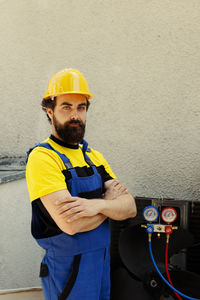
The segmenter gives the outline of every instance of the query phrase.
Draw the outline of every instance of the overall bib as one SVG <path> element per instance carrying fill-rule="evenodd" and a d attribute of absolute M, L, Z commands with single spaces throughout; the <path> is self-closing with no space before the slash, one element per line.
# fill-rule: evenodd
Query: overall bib
<path fill-rule="evenodd" d="M 102 224 L 95 229 L 87 232 L 79 233 L 73 235 L 69 235 L 64 232 L 52 237 L 36 239 L 37 242 L 46 252 L 41 264 L 40 274 L 45 300 L 110 300 L 110 257 L 109 253 L 110 235 L 108 220 L 105 220 Z M 87 177 L 78 177 L 78 176 L 69 159 L 64 155 L 55 150 L 50 144 L 46 143 L 38 144 L 33 148 L 29 150 L 28 155 L 36 146 L 44 147 L 56 152 L 62 160 L 66 168 L 63 172 L 65 176 L 67 187 L 71 195 L 88 198 L 92 198 L 92 193 L 100 189 L 99 198 L 101 198 L 102 192 L 102 179 L 95 166 L 86 154 L 87 151 L 91 151 L 87 147 L 88 144 L 84 141 L 82 150 L 86 161 L 93 170 L 93 174 Z M 71 176 L 66 176 L 67 172 L 70 173 Z"/>

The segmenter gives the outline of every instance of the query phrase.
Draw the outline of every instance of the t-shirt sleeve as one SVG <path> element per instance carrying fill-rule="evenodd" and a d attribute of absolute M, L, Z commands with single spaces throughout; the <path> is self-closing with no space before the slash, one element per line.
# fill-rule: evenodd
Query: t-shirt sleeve
<path fill-rule="evenodd" d="M 50 193 L 65 189 L 67 188 L 64 175 L 63 176 L 62 170 L 64 169 L 64 165 L 57 155 L 57 154 L 44 148 L 37 147 L 30 153 L 26 169 L 26 175 L 27 185 L 30 197 L 30 201 L 32 201 Z"/>
<path fill-rule="evenodd" d="M 103 179 L 104 182 L 109 181 L 107 180 L 115 179 L 117 178 L 115 174 L 113 172 L 110 166 L 107 161 L 101 153 L 97 151 L 95 151 L 95 153 L 98 157 L 99 161 L 100 160 L 102 167 L 103 165 L 103 170 L 101 170 L 102 174 L 101 175 Z"/>
<path fill-rule="evenodd" d="M 104 182 L 109 180 L 111 179 L 115 179 L 117 178 L 115 174 L 113 172 L 110 166 L 104 157 L 104 167 L 107 174 L 106 176 L 105 174 Z"/>

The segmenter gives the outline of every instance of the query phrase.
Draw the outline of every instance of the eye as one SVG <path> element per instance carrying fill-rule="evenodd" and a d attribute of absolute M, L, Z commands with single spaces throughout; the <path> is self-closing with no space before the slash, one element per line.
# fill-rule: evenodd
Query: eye
<path fill-rule="evenodd" d="M 81 106 L 77 109 L 80 111 L 83 111 L 87 108 L 85 106 Z"/>
<path fill-rule="evenodd" d="M 70 110 L 70 106 L 64 106 L 63 109 L 66 110 Z"/>

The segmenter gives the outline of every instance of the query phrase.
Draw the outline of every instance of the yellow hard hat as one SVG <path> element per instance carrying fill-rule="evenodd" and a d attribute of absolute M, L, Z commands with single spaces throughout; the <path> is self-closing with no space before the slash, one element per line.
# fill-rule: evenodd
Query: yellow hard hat
<path fill-rule="evenodd" d="M 44 100 L 45 99 L 59 95 L 66 94 L 81 94 L 86 95 L 87 99 L 91 99 L 93 96 L 89 91 L 88 85 L 86 80 L 82 74 L 77 70 L 71 68 L 67 69 L 64 69 L 53 75 L 49 81 L 47 88 L 47 90 L 44 96 Z"/>

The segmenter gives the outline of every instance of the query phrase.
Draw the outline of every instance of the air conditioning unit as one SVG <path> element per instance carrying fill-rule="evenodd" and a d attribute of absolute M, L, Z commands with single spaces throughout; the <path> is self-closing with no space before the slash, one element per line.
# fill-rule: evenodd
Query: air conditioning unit
<path fill-rule="evenodd" d="M 111 300 L 166 300 L 178 299 L 174 292 L 159 276 L 152 262 L 149 251 L 148 242 L 148 235 L 144 227 L 148 222 L 144 220 L 143 211 L 147 206 L 153 206 L 161 213 L 165 208 L 170 207 L 176 210 L 177 217 L 173 224 L 177 229 L 170 235 L 169 244 L 169 257 L 168 266 L 173 285 L 177 290 L 190 297 L 200 299 L 200 201 L 192 201 L 169 199 L 160 199 L 140 197 L 136 197 L 137 213 L 137 217 L 123 221 L 111 221 Z M 163 276 L 166 277 L 165 262 L 165 256 L 166 234 L 152 233 L 152 248 L 158 268 Z M 164 226 L 164 222 L 160 217 L 158 223 Z"/>

